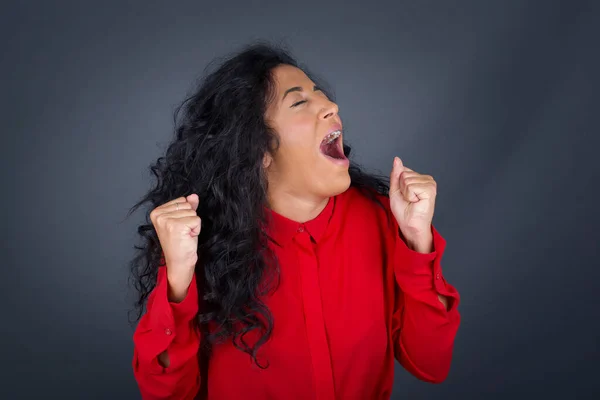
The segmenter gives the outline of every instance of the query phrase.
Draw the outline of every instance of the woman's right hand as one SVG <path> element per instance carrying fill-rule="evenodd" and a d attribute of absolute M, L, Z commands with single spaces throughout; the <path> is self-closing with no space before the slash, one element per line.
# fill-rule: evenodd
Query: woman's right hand
<path fill-rule="evenodd" d="M 193 276 L 197 260 L 198 239 L 201 229 L 201 220 L 196 212 L 199 202 L 198 194 L 192 194 L 186 197 L 181 197 L 170 201 L 157 207 L 150 212 L 150 218 L 158 236 L 164 256 L 167 269 L 167 275 L 169 286 L 169 297 L 176 302 L 184 299 Z"/>

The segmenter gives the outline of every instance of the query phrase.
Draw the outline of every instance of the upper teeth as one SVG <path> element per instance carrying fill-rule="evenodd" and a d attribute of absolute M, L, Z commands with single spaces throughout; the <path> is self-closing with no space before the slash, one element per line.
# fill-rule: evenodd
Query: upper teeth
<path fill-rule="evenodd" d="M 328 134 L 323 140 L 326 144 L 329 144 L 339 137 L 341 135 L 341 131 L 339 130 L 335 131 L 334 131 Z"/>

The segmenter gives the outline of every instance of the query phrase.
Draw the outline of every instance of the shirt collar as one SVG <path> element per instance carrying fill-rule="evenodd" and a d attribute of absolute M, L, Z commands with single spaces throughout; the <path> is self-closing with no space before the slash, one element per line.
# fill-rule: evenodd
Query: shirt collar
<path fill-rule="evenodd" d="M 294 236 L 303 230 L 307 231 L 317 244 L 322 237 L 327 227 L 332 216 L 336 201 L 336 197 L 330 197 L 326 206 L 317 217 L 309 221 L 302 223 L 294 221 L 266 207 L 266 212 L 268 224 L 265 230 L 269 237 L 281 246 L 285 246 L 288 242 L 292 240 Z"/>

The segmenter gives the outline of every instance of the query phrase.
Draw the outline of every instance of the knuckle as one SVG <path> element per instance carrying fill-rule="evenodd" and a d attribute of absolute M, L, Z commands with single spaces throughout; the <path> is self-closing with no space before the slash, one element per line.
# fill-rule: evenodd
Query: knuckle
<path fill-rule="evenodd" d="M 164 226 L 165 230 L 169 232 L 173 232 L 176 226 L 173 222 L 170 222 L 173 220 L 169 220 L 171 221 L 166 222 Z"/>
<path fill-rule="evenodd" d="M 161 214 L 157 216 L 156 216 L 155 220 L 157 225 L 161 226 L 165 225 L 166 222 L 168 222 L 168 219 L 166 219 L 166 215 L 165 214 Z"/>

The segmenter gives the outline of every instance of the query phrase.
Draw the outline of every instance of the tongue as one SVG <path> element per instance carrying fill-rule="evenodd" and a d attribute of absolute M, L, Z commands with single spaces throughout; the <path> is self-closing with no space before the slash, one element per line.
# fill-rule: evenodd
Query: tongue
<path fill-rule="evenodd" d="M 339 159 L 343 159 L 347 158 L 345 156 L 339 147 L 337 138 L 336 140 L 329 144 L 322 143 L 320 147 L 322 153 L 332 158 Z"/>

